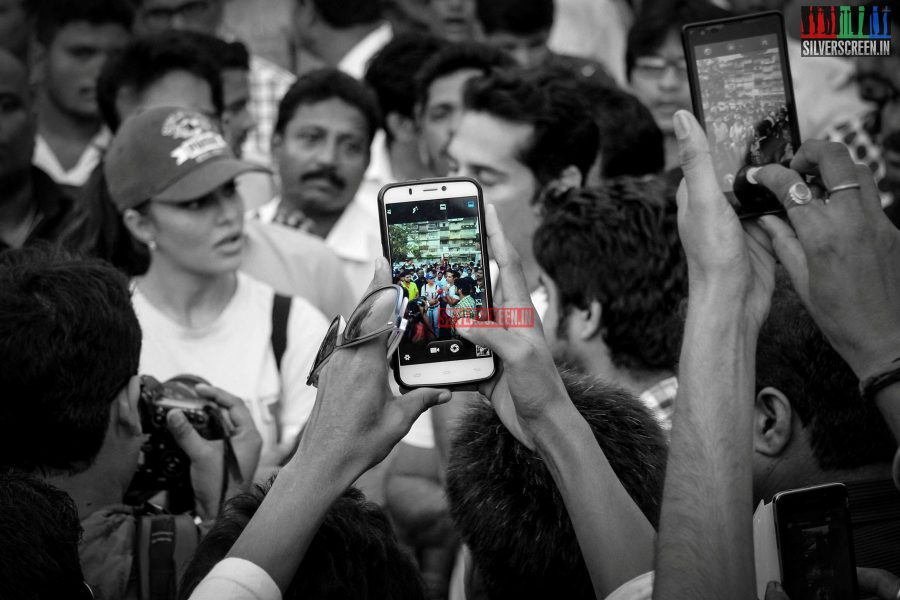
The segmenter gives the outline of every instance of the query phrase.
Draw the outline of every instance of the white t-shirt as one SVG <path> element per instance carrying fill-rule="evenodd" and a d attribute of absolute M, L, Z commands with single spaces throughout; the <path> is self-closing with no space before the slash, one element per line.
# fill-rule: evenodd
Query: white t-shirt
<path fill-rule="evenodd" d="M 292 440 L 306 421 L 315 402 L 316 389 L 305 385 L 308 373 L 328 326 L 325 317 L 304 298 L 293 298 L 287 329 L 287 347 L 282 359 L 280 378 L 271 344 L 271 319 L 274 294 L 273 289 L 240 272 L 235 294 L 222 313 L 211 325 L 201 328 L 187 328 L 177 324 L 151 304 L 137 287 L 133 293 L 133 304 L 143 332 L 140 371 L 163 381 L 180 374 L 200 376 L 216 386 L 244 400 L 263 439 L 263 452 L 274 449 L 278 442 L 275 414 L 281 415 L 282 441 Z"/>

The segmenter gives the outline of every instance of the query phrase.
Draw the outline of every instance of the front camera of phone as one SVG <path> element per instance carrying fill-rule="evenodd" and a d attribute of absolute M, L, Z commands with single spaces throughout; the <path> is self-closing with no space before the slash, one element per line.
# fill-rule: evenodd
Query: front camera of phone
<path fill-rule="evenodd" d="M 412 189 L 410 188 L 408 188 L 409 195 L 412 195 Z"/>
<path fill-rule="evenodd" d="M 442 186 L 441 189 L 442 191 L 446 191 L 447 187 L 446 189 L 446 186 Z"/>

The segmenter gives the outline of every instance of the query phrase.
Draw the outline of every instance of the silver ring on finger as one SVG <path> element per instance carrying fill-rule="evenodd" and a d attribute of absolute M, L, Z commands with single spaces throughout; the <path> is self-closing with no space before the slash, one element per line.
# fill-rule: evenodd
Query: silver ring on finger
<path fill-rule="evenodd" d="M 796 206 L 800 206 L 808 204 L 812 201 L 813 197 L 811 189 L 804 182 L 797 182 L 790 187 L 788 191 L 788 196 L 786 204 L 786 209 L 790 209 Z"/>
<path fill-rule="evenodd" d="M 838 192 L 843 191 L 855 189 L 861 189 L 861 184 L 854 182 L 840 184 L 826 190 L 829 196 L 830 196 Z"/>

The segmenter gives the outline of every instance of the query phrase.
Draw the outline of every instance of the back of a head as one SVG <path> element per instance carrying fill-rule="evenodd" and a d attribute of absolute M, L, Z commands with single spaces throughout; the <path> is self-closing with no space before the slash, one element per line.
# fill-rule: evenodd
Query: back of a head
<path fill-rule="evenodd" d="M 665 155 L 663 134 L 649 109 L 633 95 L 617 87 L 598 85 L 585 81 L 585 90 L 588 95 L 599 130 L 600 150 L 600 174 L 605 179 L 623 176 L 638 176 L 660 173 L 665 169 Z"/>
<path fill-rule="evenodd" d="M 77 473 L 91 465 L 105 438 L 112 400 L 137 372 L 141 345 L 141 330 L 132 307 L 127 278 L 103 261 L 77 259 L 46 247 L 0 253 L 0 431 L 0 465 L 30 471 Z"/>
<path fill-rule="evenodd" d="M 367 141 L 371 142 L 381 122 L 381 114 L 376 93 L 364 83 L 335 68 L 322 68 L 304 74 L 291 86 L 280 101 L 274 129 L 275 134 L 284 134 L 285 130 L 300 106 L 315 104 L 333 99 L 337 99 L 357 109 L 366 121 L 369 128 Z"/>
<path fill-rule="evenodd" d="M 422 106 L 427 102 L 429 88 L 434 81 L 459 71 L 468 70 L 475 70 L 485 74 L 494 70 L 514 67 L 516 63 L 511 56 L 489 45 L 477 42 L 457 42 L 447 44 L 426 61 L 415 75 L 415 103 Z"/>
<path fill-rule="evenodd" d="M 208 83 L 210 88 L 213 107 L 220 116 L 223 109 L 222 82 L 219 63 L 209 50 L 211 37 L 202 33 L 182 31 L 168 31 L 135 39 L 120 53 L 112 57 L 106 62 L 98 80 L 97 89 L 97 100 L 101 115 L 106 125 L 113 131 L 117 130 L 125 116 L 118 114 L 117 99 L 122 88 L 130 88 L 138 94 L 168 74 L 177 71 L 185 71 Z"/>
<path fill-rule="evenodd" d="M 321 18 L 332 27 L 338 29 L 344 29 L 356 26 L 376 23 L 382 18 L 383 10 L 381 5 L 383 0 L 298 0 L 302 2 L 312 2 Z"/>
<path fill-rule="evenodd" d="M 520 0 L 477 0 L 477 15 L 485 33 L 489 35 L 499 32 L 503 32 L 521 36 L 530 35 L 551 30 L 554 20 L 554 0 L 529 0 L 524 2 Z"/>
<path fill-rule="evenodd" d="M 498 71 L 470 80 L 466 86 L 464 101 L 465 111 L 484 113 L 499 119 L 519 124 L 529 124 L 535 128 L 528 147 L 521 157 L 522 162 L 531 169 L 539 183 L 543 185 L 557 178 L 570 165 L 576 166 L 584 179 L 595 160 L 599 143 L 598 129 L 579 82 L 563 75 L 563 71 L 545 68 L 531 69 L 510 69 Z"/>
<path fill-rule="evenodd" d="M 472 405 L 460 422 L 452 443 L 447 473 L 447 492 L 451 514 L 462 538 L 471 551 L 474 565 L 491 599 L 594 598 L 593 587 L 563 500 L 544 461 L 516 440 L 500 421 L 492 407 L 478 403 Z M 631 395 L 601 382 L 568 372 L 561 372 L 572 402 L 591 427 L 599 445 L 622 484 L 652 524 L 657 524 L 661 500 L 666 456 L 666 443 L 660 427 L 644 406 Z"/>
<path fill-rule="evenodd" d="M 564 316 L 573 308 L 586 308 L 593 299 L 602 305 L 601 328 L 604 341 L 616 366 L 639 370 L 674 369 L 680 352 L 682 325 L 679 309 L 687 294 L 686 265 L 678 236 L 675 203 L 667 201 L 665 182 L 659 178 L 621 178 L 609 181 L 602 190 L 574 189 L 550 205 L 534 237 L 534 250 L 539 264 L 559 289 L 561 312 Z"/>
<path fill-rule="evenodd" d="M 227 41 L 217 37 L 205 36 L 207 39 L 206 46 L 210 53 L 216 60 L 221 71 L 231 70 L 250 71 L 250 54 L 248 48 L 243 42 L 237 41 Z"/>
<path fill-rule="evenodd" d="M 667 37 L 673 33 L 680 35 L 681 28 L 686 24 L 723 18 L 734 16 L 731 12 L 717 6 L 706 0 L 660 0 L 643 3 L 640 12 L 636 15 L 634 23 L 628 33 L 626 49 L 626 71 L 630 76 L 637 57 L 654 54 L 665 42 Z"/>
<path fill-rule="evenodd" d="M 81 528 L 75 504 L 67 494 L 33 476 L 17 471 L 0 470 L 0 575 L 0 596 L 6 600 L 48 600 L 89 598 L 79 561 L 78 545 L 81 534 Z"/>
<path fill-rule="evenodd" d="M 36 0 L 32 9 L 34 13 L 34 35 L 38 42 L 45 47 L 49 46 L 60 29 L 72 23 L 85 22 L 94 25 L 117 24 L 130 31 L 134 17 L 134 11 L 129 0 Z"/>
<path fill-rule="evenodd" d="M 367 501 L 359 490 L 350 487 L 330 508 L 283 596 L 284 600 L 301 600 L 312 598 L 319 600 L 353 600 L 361 598 L 376 598 L 386 600 L 424 600 L 423 585 L 413 560 L 401 549 L 384 512 L 376 505 Z M 228 501 L 212 529 L 202 541 L 184 575 L 179 596 L 185 600 L 216 563 L 224 558 L 259 507 L 271 487 L 274 477 L 266 484 L 256 484 L 247 492 Z"/>
<path fill-rule="evenodd" d="M 878 463 L 891 463 L 896 445 L 877 407 L 860 399 L 856 375 L 831 346 L 802 304 L 784 271 L 779 270 L 769 315 L 759 334 L 756 356 L 756 384 L 757 392 L 768 386 L 774 387 L 786 395 L 809 435 L 809 440 L 820 470 L 852 469 Z"/>
<path fill-rule="evenodd" d="M 407 33 L 395 37 L 370 59 L 364 80 L 377 94 L 383 117 L 386 119 L 389 114 L 395 113 L 412 120 L 414 113 L 415 98 L 410 92 L 415 87 L 415 75 L 425 62 L 447 43 L 433 35 L 417 33 Z"/>

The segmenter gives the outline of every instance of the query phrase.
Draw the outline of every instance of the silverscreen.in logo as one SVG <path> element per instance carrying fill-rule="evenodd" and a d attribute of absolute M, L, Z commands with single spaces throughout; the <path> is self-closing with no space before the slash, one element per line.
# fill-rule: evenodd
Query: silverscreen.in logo
<path fill-rule="evenodd" d="M 802 6 L 800 19 L 802 47 L 802 56 L 888 56 L 891 52 L 891 6 L 885 5 L 853 6 L 842 5 L 838 6 Z"/>

